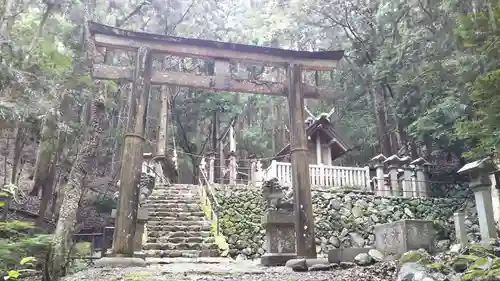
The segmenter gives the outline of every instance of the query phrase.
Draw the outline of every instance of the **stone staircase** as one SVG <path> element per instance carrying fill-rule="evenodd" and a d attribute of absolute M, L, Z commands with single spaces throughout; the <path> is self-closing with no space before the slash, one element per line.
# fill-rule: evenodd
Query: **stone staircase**
<path fill-rule="evenodd" d="M 211 222 L 206 219 L 200 201 L 200 197 L 198 191 L 199 186 L 175 184 L 170 186 L 164 185 L 156 185 L 148 198 L 144 206 L 148 210 L 149 218 L 146 226 L 147 230 L 147 242 L 142 246 L 147 257 L 167 258 L 182 257 L 188 258 L 203 257 L 215 257 L 219 255 L 218 247 L 213 236 L 210 231 Z"/>

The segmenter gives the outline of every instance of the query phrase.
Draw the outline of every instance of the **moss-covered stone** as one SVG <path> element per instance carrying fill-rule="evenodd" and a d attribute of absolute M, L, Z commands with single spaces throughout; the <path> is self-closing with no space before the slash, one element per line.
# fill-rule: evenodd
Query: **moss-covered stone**
<path fill-rule="evenodd" d="M 426 252 L 422 250 L 411 250 L 413 251 L 409 251 L 402 255 L 399 261 L 401 265 L 402 264 L 410 262 L 424 264 L 430 264 L 431 262 L 431 256 Z"/>

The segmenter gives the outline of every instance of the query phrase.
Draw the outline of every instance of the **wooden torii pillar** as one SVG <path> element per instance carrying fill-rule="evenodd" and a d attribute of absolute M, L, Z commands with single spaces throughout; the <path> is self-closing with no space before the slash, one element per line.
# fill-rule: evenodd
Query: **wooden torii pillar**
<path fill-rule="evenodd" d="M 145 140 L 145 129 L 149 96 L 152 67 L 152 56 L 150 48 L 142 46 L 137 51 L 136 62 L 132 86 L 133 99 L 129 109 L 129 116 L 127 132 L 124 139 L 124 145 L 122 157 L 122 166 L 120 172 L 120 188 L 123 186 L 119 193 L 113 242 L 113 254 L 119 256 L 132 256 L 134 252 L 134 239 L 138 214 L 139 192 L 139 184 L 141 175 L 143 158 L 143 151 Z"/>
<path fill-rule="evenodd" d="M 327 89 L 302 83 L 302 70 L 313 70 L 318 71 L 331 70 L 343 56 L 343 51 L 310 52 L 306 51 L 297 51 L 195 39 L 182 38 L 163 35 L 129 31 L 91 22 L 89 28 L 97 47 L 136 51 L 142 48 L 149 48 L 153 54 L 200 58 L 215 61 L 215 75 L 195 75 L 181 72 L 161 71 L 152 71 L 150 78 L 147 82 L 153 85 L 165 85 L 198 88 L 219 91 L 251 93 L 288 97 L 288 102 L 290 115 L 292 178 L 295 199 L 294 206 L 296 234 L 297 257 L 315 258 L 316 254 L 309 171 L 307 155 L 307 141 L 304 123 L 304 98 L 314 99 L 332 94 Z M 286 70 L 286 83 L 233 78 L 229 68 L 232 63 L 260 64 L 271 65 Z M 147 81 L 135 78 L 133 68 L 101 64 L 93 64 L 92 77 L 96 79 L 114 80 Z M 130 251 L 120 251 L 133 242 L 133 231 L 124 240 L 114 236 L 114 252 L 126 252 L 131 255 Z M 134 217 L 122 215 L 120 225 L 117 221 L 115 232 L 124 233 L 128 231 L 127 227 L 134 223 Z M 130 198 L 134 197 L 136 187 L 124 181 L 120 191 L 120 197 Z M 137 212 L 137 200 L 133 203 L 120 205 L 124 214 Z M 134 162 L 142 160 L 135 158 Z"/>
<path fill-rule="evenodd" d="M 236 150 L 236 144 L 235 133 L 234 129 L 238 116 L 234 116 L 231 120 L 228 125 L 222 133 L 218 140 L 219 156 L 219 160 L 220 166 L 218 170 L 220 175 L 219 183 L 224 183 L 224 177 L 226 169 L 229 177 L 229 184 L 235 184 L 237 175 Z M 227 154 L 229 158 L 229 163 L 226 168 L 225 150 L 227 147 Z"/>

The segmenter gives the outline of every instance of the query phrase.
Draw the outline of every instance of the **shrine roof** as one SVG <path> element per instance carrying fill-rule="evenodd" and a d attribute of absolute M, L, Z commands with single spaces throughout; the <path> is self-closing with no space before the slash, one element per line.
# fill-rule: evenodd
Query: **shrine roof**
<path fill-rule="evenodd" d="M 306 136 L 309 137 L 320 130 L 322 132 L 331 139 L 335 139 L 341 149 L 345 152 L 349 151 L 351 149 L 351 145 L 347 142 L 344 139 L 338 131 L 333 125 L 327 117 L 323 116 L 316 119 L 308 125 L 306 124 Z M 277 153 L 276 157 L 282 156 L 285 154 L 287 154 L 290 148 L 290 144 L 287 144 L 281 151 Z M 335 143 L 332 143 L 331 146 L 335 146 Z"/>

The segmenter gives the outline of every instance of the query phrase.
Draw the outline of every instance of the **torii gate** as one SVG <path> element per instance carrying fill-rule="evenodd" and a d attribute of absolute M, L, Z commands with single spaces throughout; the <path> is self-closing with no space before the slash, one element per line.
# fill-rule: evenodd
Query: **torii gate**
<path fill-rule="evenodd" d="M 279 49 L 204 40 L 175 37 L 120 29 L 90 21 L 89 29 L 97 47 L 135 51 L 137 55 L 135 69 L 102 64 L 93 64 L 92 77 L 96 79 L 113 80 L 124 80 L 132 82 L 132 90 L 137 102 L 137 111 L 145 116 L 151 85 L 168 85 L 198 88 L 221 91 L 253 93 L 288 97 L 290 125 L 292 178 L 295 199 L 294 206 L 296 221 L 296 245 L 297 257 L 316 258 L 314 226 L 307 154 L 307 141 L 304 125 L 304 98 L 314 99 L 327 95 L 326 89 L 302 83 L 302 70 L 327 71 L 333 69 L 344 55 L 343 51 L 310 52 Z M 132 256 L 135 222 L 137 215 L 137 203 L 134 183 L 138 181 L 142 153 L 128 153 L 124 151 L 122 160 L 121 187 L 113 243 L 113 254 L 118 255 Z M 215 74 L 202 76 L 179 72 L 153 71 L 152 66 L 152 54 L 163 56 L 170 55 L 205 59 L 215 61 Z M 285 70 L 287 80 L 283 83 L 236 79 L 231 76 L 230 63 L 244 63 L 258 65 L 271 65 Z M 135 120 L 136 130 L 125 135 L 125 149 L 141 150 L 144 139 L 144 120 Z"/>

